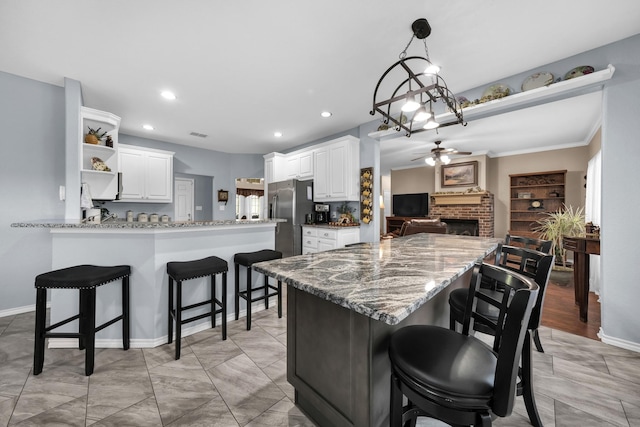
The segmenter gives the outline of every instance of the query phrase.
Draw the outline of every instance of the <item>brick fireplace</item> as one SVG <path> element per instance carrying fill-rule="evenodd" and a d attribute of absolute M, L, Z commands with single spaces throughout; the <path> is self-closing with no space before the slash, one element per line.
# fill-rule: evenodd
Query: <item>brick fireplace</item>
<path fill-rule="evenodd" d="M 481 237 L 494 237 L 494 194 L 487 192 L 482 193 L 453 193 L 435 194 L 431 198 L 430 218 L 440 217 L 446 223 L 446 219 L 461 220 L 478 220 L 478 235 Z"/>

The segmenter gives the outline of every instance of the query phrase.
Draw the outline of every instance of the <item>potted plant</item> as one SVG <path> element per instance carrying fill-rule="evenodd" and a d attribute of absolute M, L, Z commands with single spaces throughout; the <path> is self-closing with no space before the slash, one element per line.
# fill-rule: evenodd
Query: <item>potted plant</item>
<path fill-rule="evenodd" d="M 556 257 L 555 270 L 568 271 L 572 271 L 572 268 L 567 266 L 566 255 L 566 249 L 564 249 L 562 240 L 563 236 L 575 237 L 585 234 L 585 219 L 582 207 L 575 209 L 571 206 L 564 205 L 555 212 L 546 213 L 546 217 L 537 221 L 539 225 L 533 230 L 540 233 L 542 239 L 553 241 L 553 252 Z"/>

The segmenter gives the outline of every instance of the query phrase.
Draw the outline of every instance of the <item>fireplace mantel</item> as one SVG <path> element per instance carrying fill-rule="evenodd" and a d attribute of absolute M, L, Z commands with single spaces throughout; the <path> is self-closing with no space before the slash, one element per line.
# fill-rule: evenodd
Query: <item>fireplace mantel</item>
<path fill-rule="evenodd" d="M 490 193 L 487 192 L 478 192 L 476 193 L 443 193 L 439 194 L 437 193 L 432 195 L 435 205 L 480 205 L 482 202 L 482 197 Z"/>

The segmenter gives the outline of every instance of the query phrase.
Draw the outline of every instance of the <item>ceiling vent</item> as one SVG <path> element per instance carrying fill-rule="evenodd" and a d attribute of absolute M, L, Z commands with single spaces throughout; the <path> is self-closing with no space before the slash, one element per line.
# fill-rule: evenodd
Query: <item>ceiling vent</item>
<path fill-rule="evenodd" d="M 190 135 L 193 136 L 199 137 L 202 138 L 206 138 L 208 135 L 196 132 L 191 132 Z"/>

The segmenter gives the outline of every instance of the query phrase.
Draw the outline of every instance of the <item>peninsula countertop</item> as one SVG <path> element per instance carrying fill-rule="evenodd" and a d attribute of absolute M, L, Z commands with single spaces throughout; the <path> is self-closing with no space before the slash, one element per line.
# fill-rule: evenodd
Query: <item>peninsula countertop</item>
<path fill-rule="evenodd" d="M 279 222 L 286 222 L 285 219 L 240 220 L 222 220 L 200 221 L 178 222 L 137 222 L 139 221 L 128 222 L 124 220 L 110 220 L 100 223 L 96 223 L 59 219 L 52 220 L 41 220 L 13 223 L 10 227 L 29 228 L 75 229 L 107 230 L 112 229 L 181 229 L 212 227 L 223 227 L 247 225 L 262 225 L 275 224 Z"/>
<path fill-rule="evenodd" d="M 493 252 L 502 240 L 497 238 L 486 238 L 440 234 L 423 233 L 374 243 L 364 243 L 340 249 L 253 264 L 255 270 L 282 281 L 295 288 L 329 301 L 376 320 L 392 325 L 396 325 L 473 267 L 476 262 L 482 260 Z"/>

